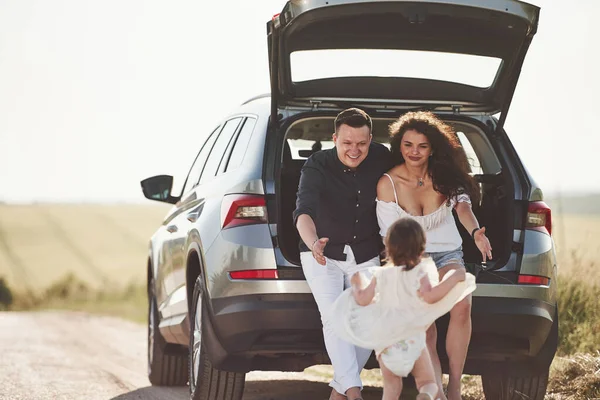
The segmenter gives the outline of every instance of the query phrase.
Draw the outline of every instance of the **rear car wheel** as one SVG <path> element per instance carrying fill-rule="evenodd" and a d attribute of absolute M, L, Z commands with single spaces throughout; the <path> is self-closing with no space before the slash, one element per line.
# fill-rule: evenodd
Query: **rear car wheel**
<path fill-rule="evenodd" d="M 482 376 L 483 391 L 487 400 L 520 400 L 524 399 L 535 400 L 543 400 L 546 392 L 548 381 L 549 373 L 545 372 L 535 376 L 516 376 L 487 374 Z"/>
<path fill-rule="evenodd" d="M 154 293 L 154 285 L 152 281 L 148 291 L 149 308 L 148 309 L 148 378 L 152 385 L 159 386 L 184 386 L 187 382 L 187 374 L 186 372 L 188 363 L 186 350 L 174 346 L 170 347 L 161 335 L 158 327 L 159 323 L 159 316 Z"/>
<path fill-rule="evenodd" d="M 190 308 L 190 332 L 189 377 L 191 400 L 241 400 L 243 394 L 246 374 L 242 373 L 221 371 L 213 368 L 206 351 L 204 341 L 202 340 L 203 332 L 203 327 L 207 319 L 206 308 L 203 301 L 203 288 L 201 279 L 199 276 L 195 283 L 193 297 L 193 301 Z"/>

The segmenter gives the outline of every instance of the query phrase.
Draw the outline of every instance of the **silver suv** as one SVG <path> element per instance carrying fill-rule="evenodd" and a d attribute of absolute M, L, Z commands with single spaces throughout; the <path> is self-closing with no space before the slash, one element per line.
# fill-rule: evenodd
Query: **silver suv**
<path fill-rule="evenodd" d="M 539 8 L 516 0 L 477 1 L 473 0 L 389 1 L 367 0 L 293 0 L 267 24 L 272 93 L 245 102 L 208 135 L 190 169 L 181 195 L 172 194 L 172 176 L 157 176 L 141 181 L 145 197 L 174 205 L 151 240 L 147 263 L 149 304 L 148 343 L 149 378 L 153 385 L 189 385 L 192 399 L 221 400 L 242 398 L 245 373 L 252 370 L 301 371 L 312 364 L 327 363 L 319 314 L 300 267 L 297 232 L 292 219 L 301 167 L 312 152 L 332 147 L 331 134 L 336 113 L 349 106 L 360 107 L 372 115 L 374 140 L 386 144 L 388 125 L 407 110 L 429 109 L 453 126 L 471 162 L 472 172 L 480 184 L 482 201 L 474 210 L 493 246 L 494 259 L 483 266 L 468 233 L 463 231 L 465 260 L 478 278 L 472 307 L 473 333 L 464 373 L 481 375 L 486 399 L 544 398 L 549 368 L 557 347 L 556 261 L 551 233 L 551 211 L 543 201 L 542 193 L 521 162 L 503 127 L 525 55 L 537 28 Z M 399 68 L 435 51 L 440 56 L 464 56 L 475 62 L 493 63 L 494 69 L 489 83 L 476 85 L 442 79 L 348 74 L 343 60 L 359 50 L 368 66 L 382 66 L 369 58 L 383 51 L 402 56 Z M 444 342 L 447 319 L 438 321 L 440 345 Z M 341 62 L 333 67 L 326 62 L 329 50 Z M 314 66 L 313 75 L 301 75 L 297 67 Z M 443 345 L 439 347 L 444 368 L 448 367 Z M 303 56 L 317 55 L 312 63 L 303 62 Z M 376 367 L 375 359 L 367 367 Z M 479 69 L 466 73 L 476 75 Z"/>

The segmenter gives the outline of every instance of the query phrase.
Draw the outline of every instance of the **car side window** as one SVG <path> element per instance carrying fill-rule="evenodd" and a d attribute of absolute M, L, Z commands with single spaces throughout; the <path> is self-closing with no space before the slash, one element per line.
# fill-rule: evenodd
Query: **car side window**
<path fill-rule="evenodd" d="M 459 131 L 457 132 L 457 136 L 465 153 L 466 156 L 473 174 L 482 174 L 483 172 L 480 160 L 472 145 L 467 137 L 464 133 Z"/>
<path fill-rule="evenodd" d="M 241 122 L 242 118 L 238 117 L 239 118 L 234 118 L 226 122 L 221 131 L 215 143 L 214 144 L 200 178 L 200 184 L 206 183 L 215 177 L 220 163 L 224 155 L 226 149 L 229 143 Z"/>
<path fill-rule="evenodd" d="M 199 182 L 200 176 L 208 157 L 208 155 L 218 135 L 217 133 L 218 129 L 217 127 L 209 136 L 205 141 L 201 149 L 197 155 L 191 168 L 186 179 L 182 193 L 185 194 L 194 188 Z"/>
<path fill-rule="evenodd" d="M 235 143 L 233 143 L 233 149 L 227 157 L 227 160 L 222 162 L 225 167 L 220 169 L 225 172 L 236 169 L 241 165 L 243 160 L 256 123 L 256 118 L 248 117 L 245 121 L 239 133 L 235 139 Z"/>

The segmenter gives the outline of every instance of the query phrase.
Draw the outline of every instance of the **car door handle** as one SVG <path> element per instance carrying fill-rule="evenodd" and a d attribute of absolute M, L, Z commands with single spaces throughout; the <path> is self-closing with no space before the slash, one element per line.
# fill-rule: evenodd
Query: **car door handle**
<path fill-rule="evenodd" d="M 198 218 L 200 213 L 198 212 L 192 212 L 188 214 L 187 215 L 188 222 L 189 221 L 193 223 L 196 222 Z"/>
<path fill-rule="evenodd" d="M 167 226 L 166 230 L 170 233 L 174 233 L 178 231 L 178 227 L 175 225 L 171 225 Z"/>

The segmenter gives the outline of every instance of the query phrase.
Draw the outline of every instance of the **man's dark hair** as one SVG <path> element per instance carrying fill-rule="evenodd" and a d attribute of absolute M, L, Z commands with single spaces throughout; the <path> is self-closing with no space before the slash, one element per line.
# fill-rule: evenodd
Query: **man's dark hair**
<path fill-rule="evenodd" d="M 359 128 L 364 126 L 368 126 L 370 133 L 372 130 L 372 122 L 370 117 L 367 113 L 360 109 L 356 108 L 349 108 L 344 110 L 337 115 L 334 126 L 336 134 L 341 125 L 344 124 L 354 128 Z"/>
<path fill-rule="evenodd" d="M 407 217 L 398 219 L 389 228 L 385 239 L 386 253 L 389 262 L 396 266 L 400 266 L 404 265 L 406 270 L 410 270 L 416 266 L 420 261 L 421 255 L 425 249 L 426 239 L 425 232 L 419 223 L 412 219 Z"/>

